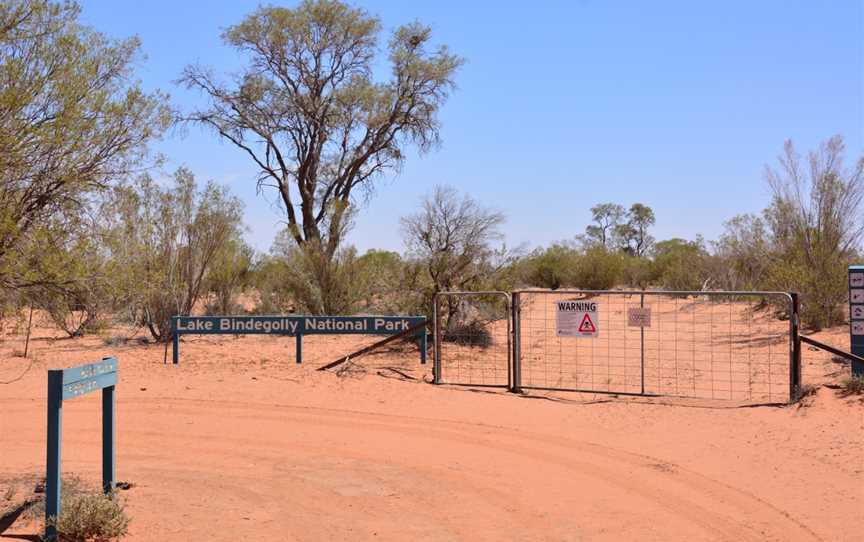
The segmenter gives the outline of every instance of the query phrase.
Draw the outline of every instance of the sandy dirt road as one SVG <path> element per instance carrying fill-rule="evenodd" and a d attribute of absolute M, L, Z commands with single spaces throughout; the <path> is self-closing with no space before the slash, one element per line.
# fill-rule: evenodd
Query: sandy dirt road
<path fill-rule="evenodd" d="M 426 373 L 411 352 L 391 352 L 367 359 L 364 370 L 340 376 L 312 371 L 312 362 L 300 367 L 282 359 L 292 343 L 272 339 L 227 339 L 191 341 L 180 367 L 161 365 L 162 349 L 152 346 L 107 347 L 85 342 L 59 342 L 43 348 L 38 364 L 13 385 L 0 386 L 0 484 L 44 472 L 45 367 L 73 365 L 111 352 L 121 360 L 121 380 L 118 390 L 118 479 L 135 484 L 122 494 L 132 519 L 129 540 L 588 540 L 860 540 L 864 521 L 864 403 L 823 387 L 802 406 L 731 408 L 721 403 L 692 403 L 573 394 L 516 396 L 502 392 L 431 386 L 421 381 Z M 64 409 L 63 470 L 96 483 L 99 475 L 99 401 L 97 396 L 72 401 Z M 0 535 L 0 540 L 35 534 L 39 525 L 20 519 Z M 21 373 L 27 360 L 4 357 L 0 381 Z M 321 342 L 322 361 L 345 345 Z M 396 365 L 418 380 L 404 380 L 382 366 Z"/>

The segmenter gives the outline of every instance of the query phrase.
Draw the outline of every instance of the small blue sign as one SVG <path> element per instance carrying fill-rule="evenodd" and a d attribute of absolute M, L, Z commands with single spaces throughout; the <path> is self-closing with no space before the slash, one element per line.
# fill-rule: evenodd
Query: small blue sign
<path fill-rule="evenodd" d="M 48 370 L 47 416 L 47 436 L 46 491 L 45 496 L 46 540 L 56 540 L 56 529 L 48 520 L 59 517 L 61 500 L 61 446 L 63 401 L 77 397 L 97 390 L 102 390 L 102 473 L 103 489 L 107 493 L 113 490 L 115 483 L 115 438 L 114 393 L 117 382 L 118 363 L 115 357 L 107 357 L 98 362 L 79 366 L 63 370 Z"/>

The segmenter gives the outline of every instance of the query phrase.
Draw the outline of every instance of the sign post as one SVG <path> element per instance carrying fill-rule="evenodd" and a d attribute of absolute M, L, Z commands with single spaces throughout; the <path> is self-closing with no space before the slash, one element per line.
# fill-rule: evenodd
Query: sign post
<path fill-rule="evenodd" d="M 172 320 L 173 346 L 173 364 L 179 364 L 179 336 L 183 334 L 258 334 L 291 336 L 295 337 L 295 360 L 298 364 L 302 362 L 302 335 L 323 334 L 395 335 L 418 327 L 415 336 L 419 340 L 421 364 L 425 364 L 427 352 L 426 321 L 425 316 L 243 316 L 174 316 Z"/>
<path fill-rule="evenodd" d="M 117 380 L 118 363 L 115 357 L 107 357 L 98 362 L 62 370 L 48 370 L 47 425 L 47 447 L 45 503 L 46 540 L 56 540 L 56 528 L 49 523 L 50 518 L 59 518 L 61 499 L 61 456 L 62 410 L 64 400 L 71 399 L 101 389 L 102 393 L 102 489 L 106 494 L 111 492 L 115 485 L 115 438 L 114 393 Z"/>
<path fill-rule="evenodd" d="M 851 353 L 858 356 L 864 357 L 864 265 L 853 265 L 849 267 L 849 290 L 850 322 L 850 339 Z M 864 377 L 864 364 L 854 361 L 852 363 L 852 376 Z"/>

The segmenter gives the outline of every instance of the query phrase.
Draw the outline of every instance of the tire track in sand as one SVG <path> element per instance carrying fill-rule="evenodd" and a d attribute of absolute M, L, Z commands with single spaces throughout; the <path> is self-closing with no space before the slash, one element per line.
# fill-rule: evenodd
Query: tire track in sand
<path fill-rule="evenodd" d="M 526 432 L 510 428 L 458 421 L 288 405 L 264 404 L 219 400 L 184 399 L 130 400 L 149 406 L 158 401 L 158 410 L 169 408 L 174 415 L 201 416 L 202 410 L 193 405 L 218 405 L 219 416 L 253 420 L 267 419 L 274 422 L 349 431 L 381 432 L 406 438 L 433 440 L 439 448 L 445 444 L 480 448 L 486 453 L 506 454 L 515 457 L 527 468 L 543 466 L 557 469 L 572 477 L 589 478 L 660 507 L 666 512 L 720 540 L 821 540 L 814 532 L 783 511 L 752 494 L 683 467 L 649 456 L 632 453 L 597 444 L 551 435 Z M 486 497 L 507 498 L 489 487 L 484 493 Z M 230 435 L 220 435 L 220 440 L 232 441 Z M 238 438 L 237 445 L 242 446 L 246 441 Z"/>

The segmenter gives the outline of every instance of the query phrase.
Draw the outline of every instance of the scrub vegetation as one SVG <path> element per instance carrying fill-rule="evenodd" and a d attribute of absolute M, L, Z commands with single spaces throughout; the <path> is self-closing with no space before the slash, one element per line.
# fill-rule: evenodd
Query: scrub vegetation
<path fill-rule="evenodd" d="M 440 291 L 515 288 L 657 288 L 675 290 L 781 290 L 801 292 L 804 324 L 816 329 L 845 321 L 845 266 L 861 259 L 864 234 L 864 157 L 847 159 L 843 139 L 836 135 L 802 157 L 790 141 L 764 175 L 773 199 L 762 213 L 730 217 L 719 239 L 654 239 L 653 230 L 662 218 L 642 202 L 601 202 L 590 208 L 592 222 L 566 239 L 546 247 L 507 247 L 503 242 L 504 214 L 461 189 L 441 184 L 401 218 L 404 253 L 373 249 L 362 254 L 344 240 L 356 213 L 382 179 L 399 168 L 409 150 L 432 151 L 440 139 L 439 111 L 454 88 L 462 59 L 434 41 L 430 28 L 416 22 L 397 28 L 381 43 L 384 31 L 377 16 L 335 0 L 306 0 L 292 8 L 260 7 L 222 33 L 222 39 L 246 60 L 238 77 L 221 76 L 207 67 L 191 65 L 179 76 L 182 84 L 201 93 L 201 106 L 191 111 L 175 111 L 164 93 L 143 91 L 134 75 L 140 49 L 137 39 L 115 40 L 80 24 L 78 5 L 37 0 L 14 0 L 0 4 L 0 303 L 5 325 L 23 325 L 29 307 L 42 308 L 69 337 L 102 332 L 118 321 L 146 329 L 154 341 L 169 341 L 171 315 L 196 313 L 429 314 L 433 296 Z M 258 172 L 258 188 L 275 191 L 286 221 L 269 253 L 257 253 L 244 241 L 243 204 L 226 187 L 200 181 L 186 167 L 167 174 L 149 147 L 172 126 L 204 126 L 249 159 Z M 372 66 L 388 62 L 389 76 L 376 80 Z"/>

